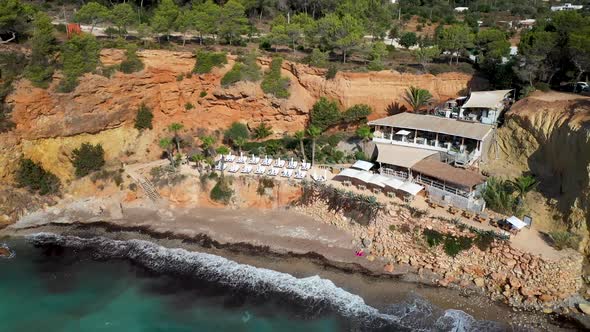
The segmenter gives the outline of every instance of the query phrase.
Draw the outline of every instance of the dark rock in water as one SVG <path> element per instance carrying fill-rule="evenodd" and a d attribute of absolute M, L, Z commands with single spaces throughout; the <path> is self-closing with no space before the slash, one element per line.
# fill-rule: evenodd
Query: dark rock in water
<path fill-rule="evenodd" d="M 12 256 L 12 252 L 7 248 L 5 247 L 0 247 L 0 257 L 7 258 L 8 258 Z"/>

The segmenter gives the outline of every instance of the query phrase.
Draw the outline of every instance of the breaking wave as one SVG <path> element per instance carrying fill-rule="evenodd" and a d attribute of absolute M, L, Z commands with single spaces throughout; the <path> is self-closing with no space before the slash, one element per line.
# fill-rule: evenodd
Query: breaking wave
<path fill-rule="evenodd" d="M 222 257 L 206 253 L 192 252 L 177 248 L 167 248 L 148 241 L 140 240 L 119 241 L 102 237 L 86 238 L 71 236 L 64 236 L 52 233 L 39 233 L 27 236 L 27 241 L 35 245 L 54 245 L 83 250 L 91 250 L 97 258 L 128 259 L 155 272 L 165 274 L 177 274 L 199 278 L 234 289 L 245 289 L 254 291 L 258 294 L 273 294 L 290 297 L 297 302 L 301 302 L 313 312 L 322 312 L 326 310 L 332 310 L 348 321 L 353 321 L 359 330 L 456 331 L 502 331 L 506 327 L 498 323 L 487 321 L 479 321 L 460 310 L 441 310 L 418 296 L 403 302 L 394 304 L 382 311 L 367 305 L 361 297 L 350 293 L 338 287 L 332 281 L 318 277 L 297 278 L 289 274 L 238 263 Z"/>

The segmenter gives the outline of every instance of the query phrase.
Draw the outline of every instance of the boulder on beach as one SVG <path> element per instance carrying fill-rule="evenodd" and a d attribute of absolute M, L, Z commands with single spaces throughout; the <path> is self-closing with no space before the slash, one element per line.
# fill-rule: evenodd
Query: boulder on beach
<path fill-rule="evenodd" d="M 11 252 L 8 248 L 4 247 L 0 247 L 0 257 L 4 257 L 7 258 L 11 256 L 12 254 Z"/>

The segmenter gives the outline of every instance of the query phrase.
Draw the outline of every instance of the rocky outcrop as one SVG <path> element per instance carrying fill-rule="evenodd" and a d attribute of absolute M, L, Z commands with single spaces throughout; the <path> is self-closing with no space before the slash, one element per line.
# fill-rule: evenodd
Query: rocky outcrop
<path fill-rule="evenodd" d="M 556 203 L 556 207 L 570 226 L 581 234 L 587 234 L 588 226 L 590 222 L 590 98 L 552 92 L 553 93 L 540 93 L 517 102 L 507 114 L 505 124 L 497 133 L 497 149 L 491 149 L 491 159 L 497 159 L 494 163 L 502 165 L 504 169 L 512 169 L 521 172 L 529 171 L 540 178 L 543 192 Z"/>
<path fill-rule="evenodd" d="M 16 130 L 23 137 L 29 139 L 70 136 L 85 133 L 93 133 L 120 126 L 133 120 L 139 104 L 146 103 L 155 113 L 155 122 L 162 127 L 173 121 L 184 123 L 187 128 L 225 129 L 232 121 L 243 121 L 249 123 L 268 122 L 278 134 L 302 129 L 307 122 L 309 109 L 320 96 L 326 96 L 337 101 L 344 108 L 359 103 L 370 104 L 376 111 L 375 117 L 385 115 L 387 107 L 395 102 L 403 103 L 402 97 L 406 89 L 413 85 L 428 89 L 439 100 L 457 96 L 459 92 L 468 88 L 481 86 L 486 83 L 466 74 L 450 73 L 437 76 L 404 74 L 388 71 L 364 73 L 339 73 L 334 80 L 326 80 L 324 70 L 289 62 L 283 64 L 283 74 L 291 78 L 290 99 L 280 100 L 264 94 L 257 83 L 241 83 L 225 89 L 220 86 L 220 79 L 233 64 L 235 57 L 230 56 L 228 65 L 205 75 L 189 75 L 194 63 L 192 53 L 147 50 L 138 53 L 146 66 L 145 70 L 134 74 L 116 73 L 110 78 L 90 73 L 80 79 L 80 83 L 74 92 L 66 94 L 56 92 L 54 87 L 46 90 L 35 88 L 25 79 L 18 83 L 14 93 L 6 100 L 14 107 L 13 116 L 17 126 Z M 121 50 L 103 50 L 101 60 L 106 65 L 116 64 L 124 58 Z M 263 68 L 267 67 L 269 59 L 260 59 Z M 187 103 L 193 104 L 195 108 L 186 107 Z"/>
<path fill-rule="evenodd" d="M 411 212 L 404 206 L 390 204 L 371 226 L 363 226 L 351 221 L 340 213 L 330 212 L 328 206 L 320 200 L 311 205 L 296 207 L 299 211 L 352 233 L 356 239 L 356 246 L 365 248 L 368 257 L 378 257 L 383 260 L 410 267 L 421 275 L 432 275 L 434 282 L 443 287 L 466 289 L 473 289 L 486 294 L 492 299 L 504 302 L 516 308 L 534 310 L 570 308 L 569 299 L 575 299 L 583 284 L 582 276 L 583 256 L 572 250 L 562 253 L 559 259 L 549 259 L 513 248 L 508 241 L 495 240 L 487 247 L 481 248 L 475 245 L 453 257 L 446 254 L 442 244 L 433 248 L 428 246 L 422 234 L 427 229 L 432 229 L 444 234 L 466 237 L 476 236 L 469 230 L 459 227 L 445 220 L 428 216 L 417 218 L 411 216 Z"/>
<path fill-rule="evenodd" d="M 190 75 L 195 61 L 193 53 L 156 50 L 146 50 L 138 53 L 146 67 L 143 71 L 132 74 L 116 73 L 110 78 L 95 74 L 87 74 L 80 79 L 79 85 L 72 93 L 57 93 L 56 86 L 60 78 L 58 73 L 52 87 L 46 90 L 33 87 L 27 80 L 20 80 L 7 101 L 13 108 L 12 116 L 17 128 L 11 133 L 0 134 L 0 161 L 6 167 L 0 168 L 0 181 L 8 182 L 19 158 L 25 156 L 38 162 L 64 180 L 71 179 L 70 152 L 82 142 L 87 141 L 103 144 L 110 162 L 120 162 L 148 156 L 155 157 L 159 149 L 153 145 L 168 125 L 173 122 L 183 123 L 186 134 L 194 138 L 205 130 L 210 132 L 227 128 L 232 122 L 241 121 L 252 127 L 263 121 L 271 125 L 276 137 L 304 128 L 308 121 L 310 108 L 319 97 L 326 96 L 335 100 L 344 108 L 357 103 L 367 103 L 376 109 L 374 117 L 385 115 L 387 107 L 394 102 L 403 103 L 403 95 L 408 86 L 413 85 L 429 89 L 435 98 L 442 100 L 456 95 L 469 87 L 482 87 L 485 83 L 467 74 L 449 73 L 436 76 L 403 74 L 389 71 L 365 73 L 340 73 L 332 80 L 325 80 L 325 70 L 289 62 L 283 62 L 283 74 L 291 79 L 290 99 L 279 99 L 264 94 L 258 83 L 241 82 L 227 88 L 220 87 L 220 79 L 233 65 L 236 56 L 229 56 L 229 62 L 224 68 L 216 68 L 208 75 Z M 151 108 L 154 114 L 154 130 L 142 135 L 132 128 L 137 110 L 142 103 Z M 107 66 L 119 63 L 125 57 L 122 50 L 105 49 L 101 54 L 101 62 Z M 264 70 L 268 67 L 270 59 L 258 59 Z M 146 144 L 149 137 L 153 146 Z"/>

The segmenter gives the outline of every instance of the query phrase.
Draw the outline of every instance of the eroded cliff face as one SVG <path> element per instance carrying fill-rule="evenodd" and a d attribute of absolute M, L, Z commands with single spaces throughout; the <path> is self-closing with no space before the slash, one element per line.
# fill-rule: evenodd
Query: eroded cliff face
<path fill-rule="evenodd" d="M 412 85 L 428 89 L 439 100 L 457 96 L 462 89 L 483 87 L 486 83 L 466 74 L 450 73 L 437 76 L 402 74 L 388 71 L 367 73 L 339 73 L 334 80 L 325 80 L 325 70 L 288 62 L 283 62 L 283 74 L 291 79 L 290 98 L 282 100 L 264 94 L 259 83 L 242 82 L 225 89 L 220 84 L 221 77 L 232 67 L 236 57 L 230 56 L 227 65 L 204 75 L 187 75 L 192 70 L 195 60 L 192 53 L 150 50 L 138 52 L 145 65 L 145 70 L 132 74 L 116 73 L 110 78 L 90 73 L 81 78 L 77 90 L 66 94 L 56 92 L 57 76 L 53 86 L 46 90 L 33 87 L 28 81 L 22 80 L 16 84 L 15 91 L 6 101 L 13 106 L 13 120 L 17 126 L 13 132 L 0 135 L 0 159 L 6 166 L 0 172 L 0 181 L 8 181 L 18 159 L 25 156 L 42 163 L 44 167 L 66 180 L 71 178 L 70 152 L 83 141 L 102 143 L 110 160 L 140 160 L 147 156 L 156 157 L 158 147 L 146 144 L 145 134 L 154 143 L 171 122 L 180 122 L 185 126 L 185 135 L 196 136 L 200 127 L 210 131 L 226 129 L 232 122 L 239 121 L 254 127 L 263 122 L 270 124 L 276 137 L 304 128 L 308 122 L 310 109 L 319 97 L 324 96 L 335 100 L 344 108 L 359 103 L 370 104 L 376 111 L 373 118 L 386 115 L 386 108 L 395 102 L 404 104 L 403 95 L 408 87 Z M 154 113 L 154 131 L 141 134 L 132 128 L 138 108 L 144 102 Z M 119 63 L 124 57 L 122 50 L 102 50 L 101 62 L 107 66 Z M 270 59 L 259 59 L 264 70 L 268 67 Z"/>
<path fill-rule="evenodd" d="M 505 125 L 497 131 L 498 160 L 492 163 L 505 165 L 504 170 L 511 170 L 517 173 L 530 171 L 541 179 L 542 188 L 549 198 L 555 200 L 557 210 L 562 214 L 568 224 L 582 234 L 588 234 L 590 223 L 590 98 L 552 92 L 553 93 L 539 93 L 516 103 L 507 115 Z M 491 149 L 491 160 L 496 157 L 495 150 Z M 497 172 L 501 175 L 518 175 Z"/>

